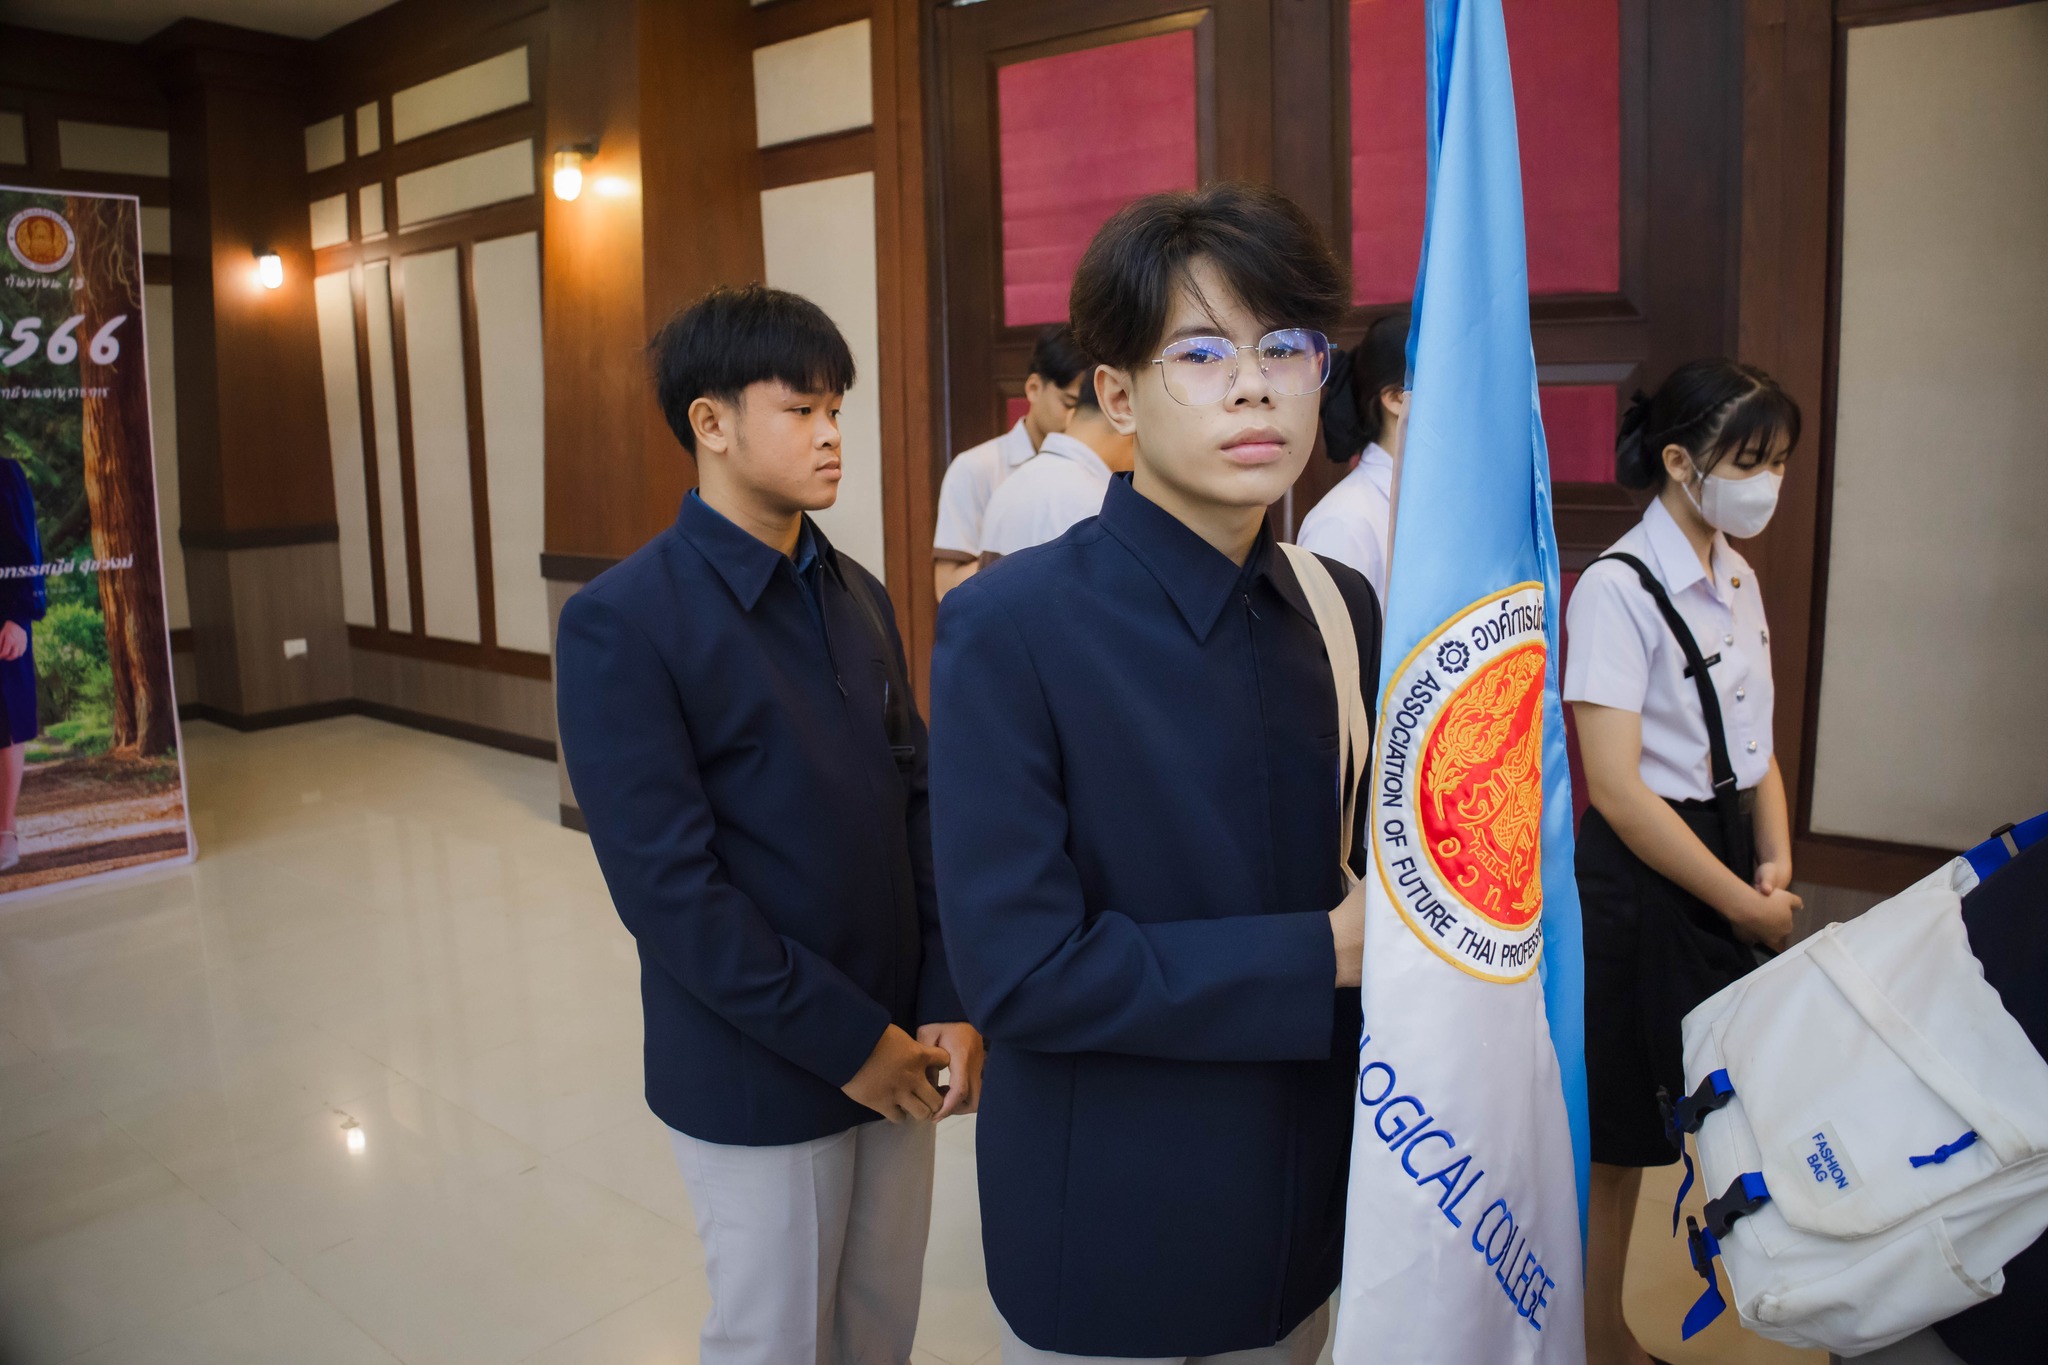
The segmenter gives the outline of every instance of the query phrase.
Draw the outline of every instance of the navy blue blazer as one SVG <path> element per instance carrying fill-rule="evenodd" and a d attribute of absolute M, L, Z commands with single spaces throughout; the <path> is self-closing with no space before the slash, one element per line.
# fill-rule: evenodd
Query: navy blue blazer
<path fill-rule="evenodd" d="M 810 527 L 821 553 L 822 634 L 792 562 L 690 495 L 673 527 L 578 591 L 562 612 L 556 663 L 559 733 L 570 778 L 616 907 L 640 947 L 647 1101 L 667 1125 L 714 1144 L 765 1146 L 810 1141 L 880 1117 L 841 1092 L 891 1022 L 905 1028 L 964 1019 L 941 949 L 930 858 L 925 731 L 913 705 L 903 707 L 915 752 L 899 767 L 884 720 L 892 675 L 903 678 L 901 646 L 882 585 Z M 873 595 L 895 656 L 846 587 L 857 574 Z"/>
<path fill-rule="evenodd" d="M 1328 913 L 1341 898 L 1336 702 L 1329 664 L 1306 600 L 1286 560 L 1263 534 L 1242 570 L 1119 477 L 1099 514 L 1047 544 L 1006 558 L 946 596 L 934 656 L 933 843 L 947 948 L 968 1015 L 990 1041 L 978 1130 L 980 1192 L 989 1287 L 1018 1337 L 1041 1350 L 1108 1357 L 1212 1354 L 1272 1345 L 1328 1299 L 1339 1279 L 1360 1012 L 1357 990 L 1338 990 Z M 1364 678 L 1377 677 L 1379 609 L 1364 577 L 1330 563 L 1356 624 Z"/>

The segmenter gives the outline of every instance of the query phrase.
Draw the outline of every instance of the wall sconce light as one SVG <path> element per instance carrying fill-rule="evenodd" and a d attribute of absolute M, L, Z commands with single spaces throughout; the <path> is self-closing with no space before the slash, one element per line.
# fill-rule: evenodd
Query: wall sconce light
<path fill-rule="evenodd" d="M 274 252 L 257 249 L 256 259 L 259 280 L 266 289 L 274 290 L 280 288 L 284 278 L 281 257 Z"/>
<path fill-rule="evenodd" d="M 596 155 L 597 147 L 595 140 L 572 144 L 564 144 L 555 151 L 552 179 L 553 192 L 558 199 L 567 202 L 576 200 L 582 193 L 585 163 Z"/>

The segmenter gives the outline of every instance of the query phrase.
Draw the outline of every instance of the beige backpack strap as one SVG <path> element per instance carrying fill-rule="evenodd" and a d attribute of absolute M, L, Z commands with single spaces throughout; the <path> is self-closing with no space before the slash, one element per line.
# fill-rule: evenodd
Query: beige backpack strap
<path fill-rule="evenodd" d="M 1337 706 L 1340 768 L 1340 857 L 1347 889 L 1356 881 L 1347 859 L 1357 826 L 1358 801 L 1370 760 L 1370 712 L 1366 704 L 1360 674 L 1358 645 L 1349 608 L 1326 566 L 1311 552 L 1291 544 L 1280 544 L 1311 608 L 1332 668 Z"/>

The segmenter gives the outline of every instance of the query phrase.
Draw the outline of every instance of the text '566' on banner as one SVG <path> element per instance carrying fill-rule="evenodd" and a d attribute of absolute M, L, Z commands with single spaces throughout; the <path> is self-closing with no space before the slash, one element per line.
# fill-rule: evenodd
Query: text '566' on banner
<path fill-rule="evenodd" d="M 81 879 L 124 874 L 194 856 L 175 703 L 159 537 L 145 342 L 139 203 L 135 197 L 0 186 L 0 564 L 0 900 Z"/>

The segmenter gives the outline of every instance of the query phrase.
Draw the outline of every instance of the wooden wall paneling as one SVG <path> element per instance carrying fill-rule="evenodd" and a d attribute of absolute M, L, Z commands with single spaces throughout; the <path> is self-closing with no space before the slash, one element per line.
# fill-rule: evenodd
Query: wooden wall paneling
<path fill-rule="evenodd" d="M 930 274 L 924 127 L 923 8 L 916 0 L 876 0 L 872 17 L 871 63 L 875 123 L 871 143 L 876 185 L 878 305 L 886 575 L 916 690 L 928 702 L 930 646 L 934 637 L 936 603 L 929 569 L 937 490 L 945 458 L 937 440 L 932 384 L 936 355 Z"/>
<path fill-rule="evenodd" d="M 308 122 L 336 113 L 352 113 L 355 106 L 391 91 L 409 87 L 546 35 L 555 27 L 548 0 L 399 0 L 317 40 L 318 63 Z M 544 53 L 529 74 L 536 77 L 548 69 Z M 542 86 L 537 79 L 531 83 L 535 104 L 541 103 Z M 391 146 L 387 121 L 382 146 Z"/>
<path fill-rule="evenodd" d="M 458 299 L 463 357 L 473 529 L 473 543 L 478 603 L 480 643 L 487 656 L 497 652 L 496 600 L 489 494 L 481 351 L 478 330 L 474 267 L 475 250 L 473 241 L 459 246 L 457 258 Z"/>
<path fill-rule="evenodd" d="M 748 43 L 749 51 L 810 33 L 871 17 L 892 0 L 775 0 L 743 11 L 749 24 Z"/>
<path fill-rule="evenodd" d="M 875 128 L 870 126 L 773 145 L 759 150 L 760 188 L 765 190 L 822 179 L 874 170 L 876 165 Z M 878 108 L 876 115 L 879 122 L 882 113 Z"/>
<path fill-rule="evenodd" d="M 309 45 L 194 21 L 180 21 L 146 45 L 160 65 L 170 102 L 173 178 L 172 219 L 178 349 L 183 392 L 179 406 L 180 478 L 185 525 L 199 531 L 236 531 L 334 522 L 313 296 L 314 262 L 300 177 L 277 169 L 304 165 L 300 110 Z M 254 280 L 254 252 L 273 249 L 285 260 L 284 287 L 265 291 Z"/>
<path fill-rule="evenodd" d="M 2005 7 L 2030 0 L 1835 0 L 1834 8 L 1837 21 L 1845 27 L 1876 23 L 1889 23 L 1973 12 L 1979 10 Z"/>
<path fill-rule="evenodd" d="M 642 19 L 641 173 L 645 220 L 662 228 L 648 235 L 645 271 L 645 330 L 631 341 L 637 349 L 669 317 L 717 285 L 739 285 L 760 279 L 764 271 L 760 217 L 761 160 L 755 146 L 752 13 L 743 5 L 723 3 L 691 6 L 647 5 Z M 655 415 L 651 455 L 662 467 L 676 471 L 657 482 L 675 497 L 662 499 L 660 527 L 668 524 L 684 491 L 695 481 L 680 470 L 689 463 L 651 401 L 651 387 L 642 382 L 643 404 Z M 687 62 L 693 80 L 671 80 L 666 73 Z"/>
<path fill-rule="evenodd" d="M 348 642 L 355 648 L 430 660 L 476 669 L 544 679 L 551 677 L 551 660 L 549 656 L 533 652 L 472 643 L 424 635 L 408 635 L 351 625 Z"/>
<path fill-rule="evenodd" d="M 427 636 L 424 589 L 424 567 L 421 553 L 412 414 L 411 389 L 405 309 L 404 257 L 393 257 L 389 274 L 391 302 L 391 335 L 399 444 L 399 463 L 404 523 L 403 531 L 408 571 L 408 601 L 413 634 L 423 639 Z"/>
<path fill-rule="evenodd" d="M 384 526 L 378 450 L 378 438 L 372 394 L 371 365 L 365 273 L 360 264 L 349 268 L 354 303 L 359 403 L 364 434 L 363 448 L 365 492 L 371 549 L 376 631 L 390 631 L 385 539 L 390 530 Z"/>
<path fill-rule="evenodd" d="M 546 369 L 546 533 L 548 549 L 619 556 L 631 552 L 647 519 L 644 496 L 651 432 L 648 396 L 637 349 L 646 340 L 640 123 L 640 7 L 632 0 L 557 0 L 551 9 L 554 34 L 549 50 L 545 148 L 600 139 L 597 167 L 641 180 L 641 199 L 602 199 L 589 192 L 571 204 L 544 195 L 543 305 Z"/>
<path fill-rule="evenodd" d="M 938 67 L 930 116 L 941 172 L 943 233 L 934 236 L 942 253 L 948 428 L 942 441 L 946 452 L 962 450 L 1001 430 L 1003 383 L 1020 384 L 1038 328 L 1006 328 L 1002 320 L 1000 179 L 997 151 L 996 66 L 1193 28 L 1197 47 L 1198 162 L 1201 178 L 1234 177 L 1270 180 L 1272 168 L 1272 25 L 1266 0 L 1222 0 L 1203 7 L 1176 0 L 1047 0 L 1026 10 L 976 7 L 935 11 L 933 41 Z"/>

